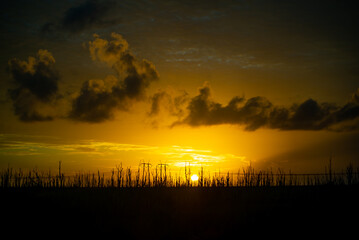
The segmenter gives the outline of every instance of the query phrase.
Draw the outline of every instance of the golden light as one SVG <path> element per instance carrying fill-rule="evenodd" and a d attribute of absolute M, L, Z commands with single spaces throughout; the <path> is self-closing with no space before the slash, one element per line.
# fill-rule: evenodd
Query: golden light
<path fill-rule="evenodd" d="M 198 175 L 194 174 L 191 176 L 191 180 L 194 181 L 198 181 L 199 178 Z"/>

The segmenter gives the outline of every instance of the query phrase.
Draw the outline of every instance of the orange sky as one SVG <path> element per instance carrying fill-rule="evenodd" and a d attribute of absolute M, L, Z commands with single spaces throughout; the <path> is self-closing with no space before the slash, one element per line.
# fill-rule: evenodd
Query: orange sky
<path fill-rule="evenodd" d="M 333 156 L 333 166 L 340 170 L 350 162 L 358 163 L 359 126 L 358 59 L 358 17 L 352 7 L 329 0 L 325 6 L 311 1 L 295 1 L 291 3 L 260 1 L 256 2 L 210 1 L 145 1 L 139 2 L 87 1 L 51 2 L 41 1 L 32 4 L 22 1 L 4 2 L 0 12 L 2 35 L 1 39 L 0 74 L 0 167 L 55 169 L 61 160 L 66 172 L 108 170 L 121 163 L 137 168 L 139 162 L 167 163 L 175 170 L 187 163 L 194 167 L 204 166 L 211 171 L 235 171 L 251 164 L 260 169 L 281 168 L 295 172 L 323 172 L 330 156 Z"/>

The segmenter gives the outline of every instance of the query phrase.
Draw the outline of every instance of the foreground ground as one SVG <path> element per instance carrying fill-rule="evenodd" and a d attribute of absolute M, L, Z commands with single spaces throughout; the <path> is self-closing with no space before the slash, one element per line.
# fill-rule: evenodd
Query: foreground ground
<path fill-rule="evenodd" d="M 359 201 L 359 186 L 319 186 L 313 187 L 209 188 L 135 188 L 125 189 L 99 188 L 37 189 L 33 188 L 25 189 L 4 189 L 0 190 L 1 203 L 2 233 L 10 233 L 14 236 L 39 236 L 51 238 L 58 236 L 93 236 L 100 234 L 101 238 L 107 236 L 114 236 L 118 239 L 240 239 L 246 236 L 272 235 L 277 236 L 282 235 L 295 236 L 315 233 L 321 235 L 334 233 L 349 234 L 358 227 Z"/>

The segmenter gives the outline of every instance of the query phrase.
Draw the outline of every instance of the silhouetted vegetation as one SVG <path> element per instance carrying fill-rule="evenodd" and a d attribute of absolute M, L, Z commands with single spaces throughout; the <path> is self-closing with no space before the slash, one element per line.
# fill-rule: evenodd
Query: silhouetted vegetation
<path fill-rule="evenodd" d="M 348 165 L 347 168 L 340 172 L 334 172 L 331 167 L 331 163 L 324 173 L 312 174 L 295 174 L 290 171 L 287 173 L 281 169 L 265 171 L 261 170 L 257 171 L 251 166 L 241 169 L 234 173 L 230 172 L 223 173 L 219 172 L 210 173 L 205 171 L 203 167 L 197 172 L 193 172 L 189 166 L 185 167 L 184 175 L 169 171 L 167 164 L 158 164 L 153 169 L 149 163 L 141 163 L 136 171 L 130 168 L 123 169 L 122 165 L 117 166 L 109 172 L 81 173 L 66 176 L 61 170 L 61 163 L 60 161 L 58 171 L 55 175 L 50 171 L 46 172 L 35 169 L 28 171 L 24 171 L 20 169 L 16 170 L 8 168 L 0 172 L 0 186 L 3 188 L 9 187 L 22 188 L 30 187 L 53 188 L 67 188 L 71 187 L 92 188 L 102 188 L 106 187 L 119 188 L 166 187 L 261 187 L 296 186 L 344 185 L 351 185 L 359 183 L 359 168 L 355 170 L 352 164 Z M 198 174 L 198 181 L 191 181 L 191 174 Z"/>
<path fill-rule="evenodd" d="M 359 215 L 358 172 L 351 164 L 341 172 L 327 171 L 323 174 L 300 174 L 286 173 L 282 170 L 274 171 L 257 171 L 251 167 L 244 168 L 235 173 L 208 173 L 203 167 L 197 172 L 186 166 L 183 176 L 172 173 L 166 164 L 151 167 L 149 164 L 141 164 L 137 169 L 125 168 L 120 165 L 106 173 L 80 173 L 67 177 L 62 171 L 60 162 L 59 169 L 55 173 L 36 170 L 26 171 L 7 168 L 0 173 L 0 199 L 2 208 L 1 217 L 6 221 L 2 225 L 3 235 L 16 233 L 27 237 L 40 232 L 56 233 L 56 237 L 81 236 L 93 236 L 100 233 L 102 238 L 115 235 L 122 239 L 231 239 L 261 233 L 266 236 L 274 231 L 283 230 L 287 232 L 312 234 L 317 232 L 322 236 L 326 233 L 350 233 L 356 226 L 355 216 Z M 198 176 L 198 181 L 194 182 L 189 179 L 195 172 Z M 322 231 L 320 226 L 325 226 L 326 231 Z"/>

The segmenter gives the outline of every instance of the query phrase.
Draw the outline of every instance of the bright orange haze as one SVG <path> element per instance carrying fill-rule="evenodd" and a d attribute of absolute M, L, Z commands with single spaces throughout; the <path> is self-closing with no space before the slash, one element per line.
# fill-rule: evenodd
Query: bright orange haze
<path fill-rule="evenodd" d="M 359 84 L 358 25 L 356 8 L 347 3 L 327 0 L 325 5 L 298 1 L 292 3 L 260 4 L 250 1 L 178 1 L 154 2 L 135 5 L 129 0 L 119 2 L 113 1 L 48 1 L 34 4 L 29 1 L 4 5 L 0 12 L 0 29 L 6 34 L 1 38 L 0 76 L 0 169 L 13 168 L 50 170 L 56 171 L 60 160 L 63 171 L 69 174 L 99 170 L 107 173 L 120 164 L 136 170 L 141 162 L 150 162 L 153 170 L 157 164 L 168 164 L 169 170 L 183 173 L 189 165 L 195 175 L 203 167 L 209 172 L 236 172 L 250 165 L 257 169 L 281 169 L 298 173 L 324 172 L 331 155 L 333 159 L 333 168 L 340 170 L 349 164 L 359 165 Z"/>

